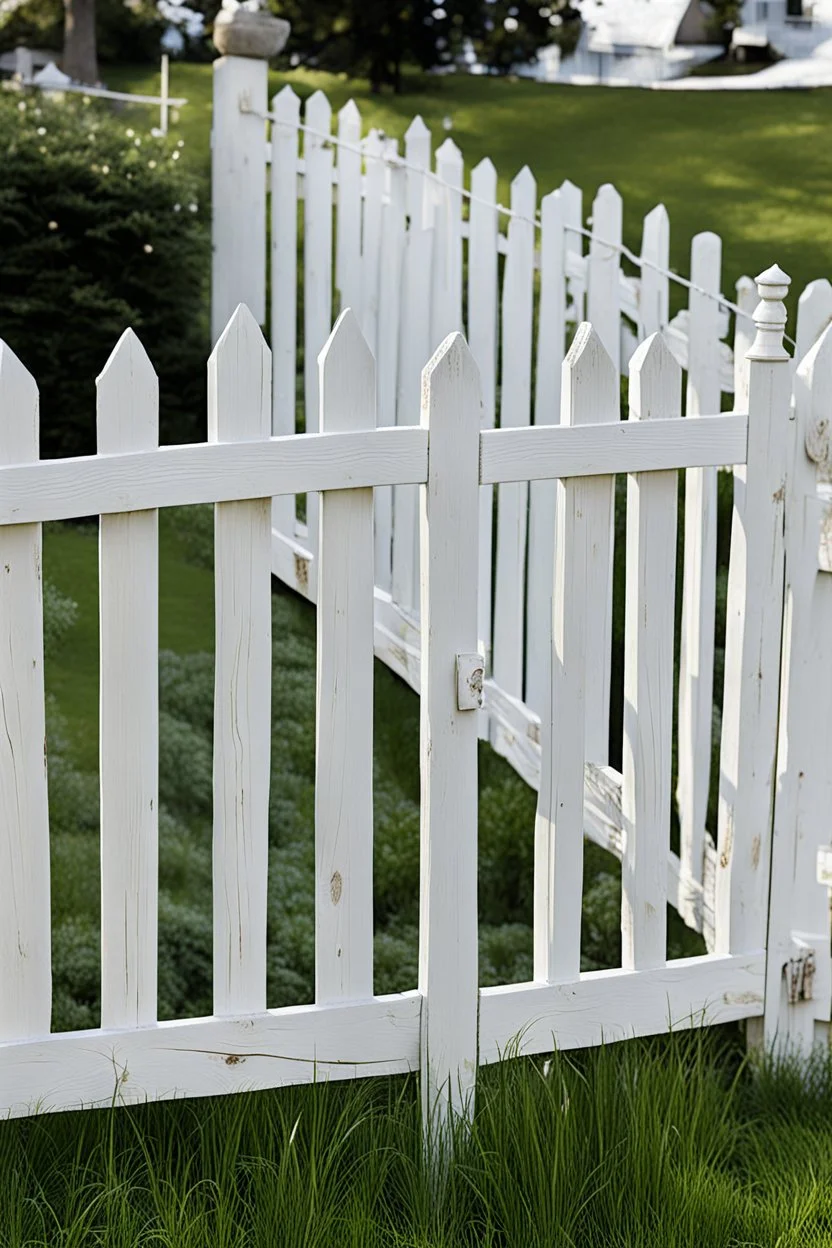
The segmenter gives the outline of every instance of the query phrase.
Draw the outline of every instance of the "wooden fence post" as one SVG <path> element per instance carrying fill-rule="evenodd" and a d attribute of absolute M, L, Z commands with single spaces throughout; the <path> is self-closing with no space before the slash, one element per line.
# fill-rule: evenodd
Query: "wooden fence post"
<path fill-rule="evenodd" d="M 781 1051 L 811 1051 L 820 1023 L 829 1023 L 831 987 L 829 897 L 817 878 L 817 851 L 829 842 L 832 785 L 827 758 L 832 731 L 832 665 L 828 650 L 832 627 L 832 576 L 819 569 L 818 552 L 825 505 L 817 491 L 817 459 L 826 466 L 830 457 L 828 406 L 832 383 L 832 328 L 827 328 L 801 361 L 794 380 L 795 410 L 789 429 L 793 442 L 787 481 L 785 527 L 786 577 L 779 734 L 769 910 L 764 1036 L 767 1047 L 776 1046 Z"/>
<path fill-rule="evenodd" d="M 270 498 L 218 503 L 215 507 L 215 583 L 216 643 L 214 731 L 214 823 L 213 846 L 214 913 L 214 1014 L 222 1016 L 257 1013 L 266 1009 L 266 919 L 271 713 L 271 504 Z M 208 437 L 211 442 L 259 440 L 270 437 L 271 354 L 249 310 L 239 307 L 216 346 L 208 365 Z"/>
<path fill-rule="evenodd" d="M 472 1112 L 477 1060 L 478 959 L 477 888 L 477 770 L 478 716 L 476 712 L 479 446 L 481 400 L 476 365 L 462 336 L 456 333 L 445 340 L 423 373 L 422 427 L 429 430 L 429 474 L 426 486 L 421 487 L 421 879 L 419 988 L 422 995 L 421 1052 L 422 1109 L 426 1131 L 433 1134 L 449 1122 L 451 1114 L 464 1116 Z"/>
<path fill-rule="evenodd" d="M 245 303 L 259 325 L 266 320 L 266 127 L 268 61 L 254 57 L 224 56 L 213 63 L 213 99 L 211 149 L 212 193 L 212 273 L 211 324 L 212 344 L 217 341 L 238 304 Z"/>
<path fill-rule="evenodd" d="M 778 725 L 779 673 L 784 589 L 784 505 L 790 445 L 791 364 L 783 345 L 789 278 L 775 265 L 757 278 L 760 301 L 753 315 L 757 331 L 750 353 L 747 464 L 736 468 L 728 587 L 715 906 L 715 950 L 720 954 L 741 954 L 763 951 L 766 938 Z"/>
<path fill-rule="evenodd" d="M 45 727 L 41 524 L 32 523 L 0 527 L 0 688 L 3 698 L 4 731 L 0 735 L 0 1010 L 0 1040 L 7 1041 L 48 1035 L 51 1015 L 51 939 L 49 837 Z M 31 463 L 39 459 L 39 403 L 36 382 L 5 343 L 0 340 L 0 464 Z"/>
<path fill-rule="evenodd" d="M 101 1023 L 103 1027 L 135 1027 L 154 1023 L 157 1016 L 158 804 L 158 510 L 101 516 L 99 544 L 100 666 L 101 919 Z M 157 448 L 159 440 L 158 380 L 151 363 L 133 330 L 125 331 L 97 381 L 98 453 L 113 454 Z"/>

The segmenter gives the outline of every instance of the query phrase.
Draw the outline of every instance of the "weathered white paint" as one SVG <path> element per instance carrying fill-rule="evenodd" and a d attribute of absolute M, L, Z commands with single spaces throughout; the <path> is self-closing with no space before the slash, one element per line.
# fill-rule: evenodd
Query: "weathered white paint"
<path fill-rule="evenodd" d="M 298 1084 L 402 1073 L 418 1068 L 421 998 L 415 991 L 358 1003 L 328 1006 L 305 1005 L 223 1019 L 207 1018 L 165 1022 L 137 1030 L 64 1032 L 18 1045 L 0 1044 L 0 1113 L 12 1116 L 85 1108 L 101 1108 L 164 1099 L 227 1094 Z"/>
<path fill-rule="evenodd" d="M 584 313 L 586 293 L 586 262 L 583 257 L 583 237 L 579 232 L 583 225 L 583 199 L 581 189 L 567 179 L 561 185 L 560 190 L 562 205 L 564 229 L 565 263 L 568 279 L 568 288 L 572 303 L 571 316 L 567 309 L 566 319 L 574 324 L 584 321 Z"/>
<path fill-rule="evenodd" d="M 439 181 L 434 180 L 429 183 L 429 199 L 432 204 L 432 221 L 434 229 L 431 305 L 431 349 L 435 350 L 448 334 L 463 330 L 462 309 L 462 205 L 463 165 L 462 154 L 452 139 L 448 138 L 437 150 L 435 156 L 436 176 Z"/>
<path fill-rule="evenodd" d="M 630 474 L 627 489 L 627 525 L 622 796 L 624 843 L 622 866 L 622 956 L 624 968 L 638 970 L 662 966 L 666 959 L 667 856 L 669 851 L 671 793 L 677 484 L 676 471 Z M 640 345 L 630 363 L 630 420 L 681 419 L 681 369 L 657 332 Z"/>
<path fill-rule="evenodd" d="M 423 373 L 422 426 L 429 430 L 432 448 L 427 485 L 421 490 L 421 766 L 422 786 L 419 989 L 424 999 L 421 1034 L 422 1103 L 426 1125 L 439 1126 L 450 1111 L 463 1115 L 472 1111 L 477 1055 L 478 924 L 477 919 L 477 715 L 458 709 L 456 694 L 456 654 L 476 651 L 477 635 L 478 515 L 478 450 L 481 400 L 475 363 L 461 334 L 448 337 Z"/>
<path fill-rule="evenodd" d="M 288 84 L 272 99 L 273 120 L 271 131 L 271 340 L 273 367 L 272 432 L 276 437 L 294 434 L 296 429 L 297 383 L 297 243 L 298 221 L 297 182 L 300 100 Z M 287 535 L 293 534 L 296 511 L 294 496 L 287 494 L 273 497 L 272 520 L 274 528 Z"/>
<path fill-rule="evenodd" d="M 425 219 L 426 205 L 427 180 L 418 170 L 431 170 L 431 135 L 420 115 L 416 115 L 405 133 L 405 159 L 408 166 L 407 173 L 407 211 L 411 231 L 418 231 L 431 223 Z"/>
<path fill-rule="evenodd" d="M 158 511 L 148 510 L 100 517 L 99 550 L 100 670 L 101 976 L 101 1023 L 104 1028 L 139 1027 L 156 1021 L 158 853 Z M 107 455 L 158 447 L 159 425 L 158 381 L 151 363 L 133 330 L 126 330 L 97 380 L 97 445 Z"/>
<path fill-rule="evenodd" d="M 758 302 L 756 283 L 749 277 L 741 275 L 736 284 L 736 305 L 742 310 L 741 314 L 735 314 L 735 325 L 733 345 L 734 387 L 734 410 L 738 412 L 748 412 L 748 354 L 755 334 L 753 314 Z"/>
<path fill-rule="evenodd" d="M 377 419 L 380 426 L 394 426 L 397 422 L 397 385 L 400 324 L 401 288 L 406 225 L 405 182 L 404 170 L 394 165 L 387 168 L 387 192 L 382 211 L 381 229 L 379 315 L 376 356 L 378 397 Z M 380 589 L 390 591 L 392 583 L 393 497 L 389 486 L 375 490 L 375 580 Z M 388 154 L 395 155 L 395 142 L 388 141 Z"/>
<path fill-rule="evenodd" d="M 685 488 L 683 587 L 678 706 L 678 768 L 677 799 L 680 827 L 680 858 L 695 879 L 702 879 L 709 786 L 712 733 L 716 594 L 717 480 L 715 468 L 696 468 L 686 471 Z M 715 358 L 719 340 L 719 305 L 716 299 L 692 289 L 689 300 L 689 346 L 686 420 L 717 414 L 720 408 L 720 382 Z M 704 291 L 720 293 L 721 241 L 714 233 L 702 233 L 693 238 L 691 254 L 691 280 Z"/>
<path fill-rule="evenodd" d="M 743 956 L 705 956 L 675 960 L 663 967 L 640 971 L 614 970 L 584 973 L 573 982 L 551 985 L 532 983 L 482 989 L 480 999 L 480 1063 L 499 1061 L 504 1056 L 578 1048 L 696 1026 L 718 1024 L 761 1014 L 763 1006 L 765 959 L 763 953 Z"/>
<path fill-rule="evenodd" d="M 502 296 L 502 338 L 500 428 L 528 427 L 531 419 L 531 384 L 536 182 L 526 166 L 511 183 L 511 217 Z M 521 698 L 523 694 L 526 547 L 527 529 L 528 487 L 525 479 L 501 487 L 498 491 L 493 648 L 493 671 L 496 682 L 510 695 Z"/>
<path fill-rule="evenodd" d="M 795 339 L 794 367 L 798 366 L 832 321 L 832 285 L 827 278 L 822 278 L 809 283 L 800 296 L 798 302 Z"/>
<path fill-rule="evenodd" d="M 0 530 L 0 710 L 4 727 L 0 737 L 0 1016 L 0 1041 L 42 1036 L 49 1032 L 51 1007 L 50 879 L 43 657 L 42 574 L 41 524 L 30 523 Z M 36 383 L 7 345 L 0 340 L 0 463 L 36 461 L 39 454 L 39 403 Z"/>
<path fill-rule="evenodd" d="M 578 976 L 580 965 L 580 930 L 582 901 L 584 762 L 587 757 L 586 726 L 587 686 L 599 677 L 589 663 L 590 616 L 597 608 L 597 588 L 607 589 L 594 570 L 595 550 L 599 541 L 605 555 L 609 545 L 604 540 L 610 529 L 610 491 L 607 477 L 563 479 L 558 486 L 550 683 L 541 730 L 541 776 L 535 824 L 534 912 L 534 979 L 549 983 L 570 981 Z M 562 419 L 571 426 L 592 423 L 608 405 L 610 389 L 617 390 L 617 376 L 596 332 L 586 323 L 581 326 L 563 366 Z"/>
<path fill-rule="evenodd" d="M 365 160 L 364 199 L 361 236 L 361 286 L 360 323 L 365 338 L 374 354 L 377 348 L 378 319 L 379 315 L 379 287 L 381 260 L 380 253 L 381 246 L 383 203 L 386 177 L 385 154 L 385 142 L 379 131 L 372 128 L 363 143 Z"/>
<path fill-rule="evenodd" d="M 427 475 L 427 436 L 419 429 L 390 429 L 337 435 L 301 434 L 269 439 L 267 434 L 248 443 L 218 444 L 205 443 L 108 456 L 70 458 L 0 468 L 0 525 L 69 519 L 81 516 L 212 502 L 229 502 L 263 494 L 386 485 L 401 481 L 423 483 Z"/>
<path fill-rule="evenodd" d="M 271 741 L 271 505 L 269 497 L 242 502 L 218 503 L 215 508 L 215 647 L 213 880 L 214 884 L 214 1014 L 224 1016 L 261 1012 L 266 1005 L 266 895 L 268 868 L 268 808 Z M 211 354 L 208 372 L 208 439 L 243 441 L 267 437 L 270 425 L 271 354 L 251 314 L 241 305 Z"/>
<path fill-rule="evenodd" d="M 643 263 L 641 273 L 638 306 L 638 334 L 641 341 L 667 325 L 669 318 L 669 230 L 669 220 L 667 210 L 663 204 L 658 204 L 644 217 L 641 253 Z"/>
<path fill-rule="evenodd" d="M 211 314 L 212 343 L 217 341 L 238 303 L 246 303 L 259 324 L 266 319 L 266 135 L 263 115 L 266 111 L 268 65 L 265 60 L 232 56 L 217 58 L 213 65 L 213 104 L 211 146 L 212 185 L 211 189 L 212 269 Z M 254 111 L 242 112 L 241 104 Z"/>
<path fill-rule="evenodd" d="M 373 984 L 373 892 L 372 888 L 373 764 L 373 493 L 371 489 L 329 491 L 321 495 L 319 575 L 317 614 L 317 688 L 315 810 L 316 841 L 316 1001 L 320 1004 L 372 997 Z M 360 430 L 376 426 L 376 366 L 354 314 L 347 309 L 339 318 L 320 359 L 321 432 Z"/>
<path fill-rule="evenodd" d="M 604 405 L 598 407 L 599 424 L 581 427 L 561 426 L 484 432 L 481 441 L 481 479 L 483 483 L 523 480 L 545 480 L 551 478 L 667 470 L 702 465 L 745 462 L 748 425 L 747 415 L 731 414 L 720 415 L 706 421 L 685 423 L 659 419 L 651 422 L 649 426 L 613 421 L 617 411 L 617 390 L 614 404 L 610 387 Z"/>
<path fill-rule="evenodd" d="M 761 301 L 755 313 L 757 334 L 750 352 L 748 466 L 735 469 L 735 497 L 729 569 L 721 749 L 717 872 L 715 890 L 716 950 L 720 953 L 742 953 L 764 948 L 770 868 L 779 693 L 778 682 L 784 590 L 784 545 L 783 518 L 789 453 L 790 361 L 783 344 L 789 278 L 775 265 L 756 279 Z"/>
<path fill-rule="evenodd" d="M 535 426 L 557 425 L 560 419 L 560 376 L 565 348 L 565 322 L 566 290 L 565 285 L 563 211 L 561 192 L 556 191 L 544 197 L 541 204 L 540 287 L 534 417 Z M 549 679 L 556 506 L 556 480 L 531 482 L 529 489 L 529 528 L 526 636 L 525 701 L 530 708 L 540 714 L 544 707 Z"/>

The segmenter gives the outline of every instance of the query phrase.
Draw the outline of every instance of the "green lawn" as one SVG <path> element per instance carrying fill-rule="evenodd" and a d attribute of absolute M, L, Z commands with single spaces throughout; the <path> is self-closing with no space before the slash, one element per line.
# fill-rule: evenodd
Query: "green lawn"
<path fill-rule="evenodd" d="M 827 274 L 832 258 L 832 148 L 826 139 L 832 125 L 832 91 L 692 93 L 547 86 L 528 82 L 462 77 L 412 79 L 402 96 L 371 97 L 367 83 L 338 76 L 298 71 L 291 74 L 270 74 L 270 93 L 289 81 L 303 97 L 318 88 L 325 90 L 336 110 L 350 97 L 355 98 L 366 121 L 401 139 L 413 114 L 420 112 L 440 142 L 444 117 L 452 118 L 452 136 L 462 149 L 468 169 L 487 155 L 498 167 L 500 201 L 508 204 L 509 181 L 524 164 L 529 164 L 544 194 L 568 178 L 584 189 L 586 213 L 598 185 L 611 180 L 624 197 L 625 241 L 638 247 L 643 215 L 660 200 L 667 206 L 671 224 L 671 261 L 678 271 L 688 274 L 690 240 L 697 231 L 712 230 L 723 236 L 725 290 L 742 274 L 754 275 L 776 260 L 791 276 L 797 293 L 810 281 Z M 177 124 L 187 144 L 189 157 L 208 171 L 211 106 L 211 66 L 174 64 L 171 71 L 172 91 L 190 99 Z M 111 85 L 138 91 L 158 90 L 158 74 L 153 68 L 113 67 L 105 75 Z"/>

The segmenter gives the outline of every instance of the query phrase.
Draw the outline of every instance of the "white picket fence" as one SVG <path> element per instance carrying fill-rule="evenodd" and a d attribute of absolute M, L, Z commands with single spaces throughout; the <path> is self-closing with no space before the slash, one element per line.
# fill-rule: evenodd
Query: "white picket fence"
<path fill-rule="evenodd" d="M 498 206 L 496 168 L 486 158 L 465 177 L 462 154 L 450 137 L 432 154 L 432 137 L 418 116 L 407 129 L 402 156 L 396 142 L 373 130 L 364 136 L 360 114 L 351 100 L 333 121 L 329 100 L 319 90 L 304 105 L 287 85 L 267 107 L 265 66 L 254 60 L 227 57 L 215 63 L 213 166 L 214 241 L 213 316 L 215 337 L 238 301 L 246 301 L 264 324 L 268 278 L 274 371 L 272 433 L 318 429 L 318 382 L 315 363 L 339 306 L 353 308 L 377 362 L 377 426 L 414 426 L 418 420 L 418 381 L 423 362 L 450 331 L 465 331 L 482 380 L 482 430 L 556 425 L 562 420 L 559 372 L 575 324 L 589 317 L 618 373 L 626 375 L 635 344 L 658 329 L 687 375 L 686 416 L 720 412 L 723 395 L 736 392 L 735 410 L 747 408 L 746 354 L 753 332 L 754 283 L 744 277 L 738 284 L 731 350 L 729 303 L 721 295 L 721 240 L 713 233 L 698 234 L 692 244 L 686 308 L 670 317 L 669 220 L 661 204 L 644 218 L 640 255 L 634 256 L 622 243 L 622 200 L 612 185 L 601 186 L 591 207 L 591 230 L 584 229 L 582 191 L 569 182 L 541 198 L 528 167 L 512 182 L 510 210 Z M 486 661 L 486 704 L 479 731 L 536 788 L 540 782 L 540 726 L 548 684 L 556 489 L 551 480 L 498 484 L 483 489 L 480 498 L 478 646 Z M 679 913 L 712 944 L 714 930 L 701 896 L 713 886 L 715 830 L 706 828 L 712 746 L 716 597 L 717 468 L 703 467 L 686 472 L 682 635 L 678 700 L 676 800 L 681 832 Z M 418 502 L 413 486 L 377 490 L 375 501 L 375 653 L 418 691 L 420 677 Z M 273 571 L 281 580 L 315 601 L 318 499 L 308 496 L 302 520 L 292 497 L 273 500 Z M 599 673 L 587 711 L 590 758 L 600 766 L 609 762 L 612 576 L 606 609 L 588 621 Z M 802 300 L 797 333 L 799 358 L 832 316 L 832 288 L 815 282 Z M 612 565 L 613 526 L 604 546 Z"/>
<path fill-rule="evenodd" d="M 159 448 L 157 378 L 136 336 L 127 331 L 98 380 L 98 455 L 79 459 L 39 461 L 37 386 L 6 346 L 0 345 L 0 567 L 5 568 L 0 614 L 0 802 L 0 1113 L 16 1115 L 422 1069 L 424 1110 L 470 1107 L 478 1067 L 513 1052 L 536 1053 L 735 1019 L 760 1020 L 766 1040 L 810 1040 L 829 1023 L 831 982 L 828 895 L 814 880 L 818 846 L 827 836 L 832 782 L 824 753 L 832 724 L 832 668 L 823 645 L 832 632 L 832 579 L 819 569 L 819 540 L 830 531 L 816 483 L 817 463 L 832 462 L 826 407 L 832 376 L 832 328 L 812 347 L 798 373 L 791 417 L 792 365 L 782 346 L 788 279 L 775 267 L 760 278 L 757 334 L 749 354 L 748 411 L 682 420 L 681 370 L 659 334 L 650 335 L 630 360 L 630 420 L 620 421 L 618 371 L 591 325 L 581 325 L 562 369 L 561 424 L 483 430 L 479 370 L 461 334 L 450 334 L 423 372 L 418 425 L 377 429 L 377 368 L 355 315 L 343 313 L 319 358 L 317 431 L 270 437 L 271 358 L 253 316 L 238 308 L 210 357 L 208 444 Z M 537 749 L 540 775 L 534 855 L 534 982 L 477 990 L 477 751 L 483 668 L 478 646 L 480 498 L 489 488 L 557 482 L 551 662 Z M 158 803 L 158 507 L 211 502 L 215 505 L 216 647 L 214 745 L 214 1016 L 158 1023 L 156 1019 Z M 102 1027 L 50 1036 L 49 832 L 44 737 L 41 524 L 100 513 Z M 271 499 L 319 492 L 316 803 L 316 1002 L 270 1011 L 265 998 L 271 659 Z M 419 984 L 410 993 L 374 996 L 372 956 L 372 734 L 375 571 L 374 490 L 420 488 L 421 884 Z M 735 464 L 717 853 L 711 892 L 685 879 L 670 844 L 677 473 Z M 593 757 L 608 590 L 612 492 L 615 473 L 628 473 L 624 762 L 620 775 Z M 622 858 L 622 967 L 607 972 L 580 972 L 581 881 L 584 833 L 603 838 Z M 667 961 L 666 908 L 685 888 L 712 928 L 714 953 Z"/>

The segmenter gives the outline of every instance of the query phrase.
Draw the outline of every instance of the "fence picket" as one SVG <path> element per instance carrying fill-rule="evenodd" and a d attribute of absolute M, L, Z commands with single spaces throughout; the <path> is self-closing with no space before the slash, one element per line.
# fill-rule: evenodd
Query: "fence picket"
<path fill-rule="evenodd" d="M 599 335 L 618 373 L 620 373 L 620 346 L 621 328 L 620 305 L 620 248 L 622 240 L 622 199 L 615 187 L 608 183 L 600 187 L 593 203 L 588 268 L 587 316 Z"/>
<path fill-rule="evenodd" d="M 671 794 L 677 486 L 677 471 L 635 473 L 628 477 L 622 804 L 624 831 L 622 866 L 622 966 L 638 971 L 664 965 L 667 956 L 666 917 Z M 630 420 L 681 418 L 681 369 L 658 332 L 641 344 L 630 361 Z"/>
<path fill-rule="evenodd" d="M 827 278 L 822 278 L 809 283 L 799 297 L 798 304 L 795 337 L 794 367 L 796 368 L 827 327 L 832 321 L 832 285 Z"/>
<path fill-rule="evenodd" d="M 567 179 L 561 184 L 560 191 L 563 207 L 565 266 L 568 282 L 568 288 L 572 301 L 572 314 L 567 310 L 567 321 L 577 325 L 585 319 L 586 280 L 586 262 L 583 255 L 583 236 L 581 232 L 583 225 L 582 190 Z"/>
<path fill-rule="evenodd" d="M 433 260 L 431 322 L 431 346 L 434 350 L 448 334 L 462 330 L 462 207 L 463 163 L 461 151 L 449 137 L 437 150 L 435 156 L 436 174 L 443 185 L 432 184 L 433 217 L 435 233 Z"/>
<path fill-rule="evenodd" d="M 716 591 L 717 468 L 690 468 L 686 471 L 685 488 L 683 593 L 678 708 L 678 770 L 677 799 L 680 827 L 680 860 L 693 879 L 702 881 L 711 762 Z M 721 241 L 717 235 L 707 232 L 694 237 L 691 252 L 691 280 L 700 290 L 690 290 L 688 334 L 688 376 L 685 417 L 689 419 L 718 414 L 721 404 L 719 365 L 719 302 L 700 291 L 720 293 Z"/>
<path fill-rule="evenodd" d="M 426 1127 L 439 1129 L 451 1113 L 466 1114 L 472 1109 L 477 1060 L 478 943 L 477 910 L 477 714 L 460 707 L 455 658 L 476 653 L 477 629 L 480 397 L 476 365 L 461 334 L 445 340 L 424 371 L 421 424 L 429 430 L 431 448 L 427 485 L 421 488 L 421 773 L 422 777 L 420 954 L 419 987 L 423 997 L 421 1033 L 422 1104 Z"/>
<path fill-rule="evenodd" d="M 297 384 L 297 241 L 298 221 L 297 182 L 300 99 L 287 84 L 272 100 L 272 110 L 274 117 L 271 134 L 272 159 L 271 164 L 271 340 L 274 375 L 272 418 L 272 432 L 276 437 L 294 433 L 296 428 Z M 276 531 L 294 539 L 296 509 L 294 496 L 284 495 L 272 499 L 272 523 Z"/>
<path fill-rule="evenodd" d="M 494 428 L 497 352 L 498 227 L 496 203 L 497 175 L 493 164 L 487 157 L 472 170 L 468 260 L 468 342 L 480 374 L 482 393 L 482 428 Z M 480 488 L 480 534 L 478 624 L 479 648 L 490 664 L 492 636 L 491 620 L 492 610 L 493 485 Z"/>
<path fill-rule="evenodd" d="M 405 175 L 403 169 L 392 165 L 388 169 L 388 190 L 382 213 L 380 256 L 381 260 L 378 328 L 376 353 L 378 385 L 377 419 L 380 426 L 394 426 L 397 422 L 397 383 L 403 260 L 405 240 Z M 379 487 L 375 492 L 375 572 L 378 588 L 390 593 L 392 577 L 393 492 L 391 487 Z M 389 140 L 388 155 L 395 155 L 396 143 Z"/>
<path fill-rule="evenodd" d="M 270 499 L 249 500 L 215 505 L 215 559 L 216 639 L 214 726 L 214 1012 L 217 1016 L 255 1013 L 266 1008 L 266 896 L 268 865 L 268 813 L 271 725 L 271 560 Z M 208 433 L 211 442 L 260 440 L 269 436 L 271 374 L 270 353 L 249 310 L 241 304 L 209 358 Z"/>
<path fill-rule="evenodd" d="M 789 424 L 791 364 L 783 345 L 789 279 L 776 265 L 756 278 L 761 301 L 755 313 L 756 336 L 750 352 L 748 464 L 734 468 L 735 489 L 726 615 L 725 673 L 722 722 L 717 870 L 715 888 L 715 946 L 718 953 L 748 952 L 765 948 L 777 734 L 781 629 L 784 594 L 784 547 L 783 514 L 790 445 Z"/>
<path fill-rule="evenodd" d="M 566 292 L 564 262 L 564 237 L 561 193 L 556 191 L 543 198 L 541 205 L 540 288 L 534 418 L 535 425 L 560 423 L 560 375 L 564 353 Z M 553 481 L 530 482 L 527 606 L 525 700 L 530 709 L 540 715 L 544 710 L 548 685 L 551 644 L 551 621 L 552 573 L 554 561 L 557 483 Z"/>
<path fill-rule="evenodd" d="M 758 300 L 755 281 L 746 276 L 741 276 L 736 283 L 736 304 L 742 310 L 741 314 L 736 314 L 733 345 L 734 363 L 734 410 L 738 412 L 747 412 L 748 402 L 748 378 L 749 364 L 747 355 L 755 334 L 753 316 Z"/>
<path fill-rule="evenodd" d="M 46 775 L 41 524 L 5 526 L 0 531 L 0 566 L 3 570 L 3 592 L 0 601 L 0 688 L 3 694 L 4 731 L 0 736 L 0 965 L 3 974 L 0 995 L 0 1040 L 5 1041 L 41 1036 L 49 1033 L 51 1010 L 51 940 L 49 819 Z M 39 401 L 36 383 L 7 345 L 0 340 L 0 464 L 28 463 L 39 459 Z"/>
<path fill-rule="evenodd" d="M 361 285 L 360 322 L 364 336 L 374 356 L 377 350 L 379 286 L 380 276 L 380 246 L 386 170 L 384 158 L 384 139 L 376 129 L 371 129 L 364 142 L 366 172 L 361 242 Z"/>
<path fill-rule="evenodd" d="M 106 1028 L 145 1026 L 156 1021 L 157 994 L 158 820 L 158 511 L 148 510 L 101 516 L 99 546 L 100 662 L 101 952 L 101 1025 Z M 158 381 L 149 358 L 132 330 L 125 331 L 97 381 L 98 453 L 116 454 L 157 448 L 159 437 Z"/>
<path fill-rule="evenodd" d="M 431 134 L 420 115 L 416 115 L 405 133 L 405 159 L 408 166 L 406 173 L 407 188 L 406 197 L 410 231 L 419 230 L 431 224 L 425 220 L 426 202 L 426 178 L 418 170 L 431 170 Z"/>
<path fill-rule="evenodd" d="M 333 155 L 331 141 L 319 136 L 331 134 L 331 109 L 327 96 L 318 90 L 305 102 L 305 124 L 316 133 L 304 132 L 305 179 L 306 185 L 304 204 L 304 322 L 305 428 L 307 432 L 316 432 L 319 408 L 317 357 L 330 333 L 332 320 L 332 189 Z M 306 504 L 309 551 L 317 550 L 318 498 L 310 494 Z"/>
<path fill-rule="evenodd" d="M 535 824 L 534 910 L 534 979 L 545 983 L 572 982 L 579 977 L 583 863 L 584 762 L 587 756 L 585 722 L 588 686 L 597 678 L 588 647 L 589 620 L 598 607 L 599 578 L 593 574 L 595 544 L 607 552 L 610 521 L 610 501 L 607 477 L 580 477 L 558 481 L 550 686 L 541 723 L 541 775 Z M 590 424 L 610 417 L 610 396 L 617 401 L 618 377 L 596 331 L 587 322 L 580 326 L 562 368 L 561 423 L 574 426 Z"/>
<path fill-rule="evenodd" d="M 524 167 L 511 184 L 511 207 L 513 215 L 509 222 L 508 245 L 502 291 L 502 348 L 500 428 L 527 426 L 530 422 L 536 192 L 536 183 L 528 167 Z M 519 698 L 523 695 L 525 594 L 528 482 L 514 482 L 499 486 L 493 644 L 493 673 L 495 681 L 506 694 Z"/>
<path fill-rule="evenodd" d="M 335 283 L 340 295 L 340 307 L 342 311 L 349 306 L 360 317 L 361 275 L 361 214 L 362 208 L 361 173 L 361 116 L 355 101 L 351 99 L 338 112 L 336 248 L 336 270 Z"/>
<path fill-rule="evenodd" d="M 662 329 L 669 323 L 669 221 L 667 210 L 663 204 L 657 204 L 644 218 L 641 253 L 642 263 L 640 282 L 638 332 L 639 342 Z"/>
<path fill-rule="evenodd" d="M 372 831 L 373 827 L 373 492 L 370 488 L 325 492 L 321 497 L 317 616 L 317 704 L 315 801 L 316 850 L 316 1001 L 320 1004 L 372 997 L 373 985 Z M 349 310 L 342 313 L 320 357 L 321 429 L 327 433 L 375 428 L 376 368 L 356 317 Z"/>

